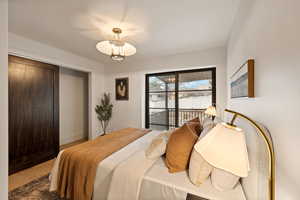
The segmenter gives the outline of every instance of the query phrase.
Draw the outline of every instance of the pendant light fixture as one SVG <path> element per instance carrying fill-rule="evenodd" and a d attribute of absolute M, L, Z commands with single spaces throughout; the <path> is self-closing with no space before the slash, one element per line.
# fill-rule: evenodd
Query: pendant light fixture
<path fill-rule="evenodd" d="M 128 43 L 121 40 L 120 35 L 122 32 L 123 31 L 119 28 L 113 28 L 112 31 L 115 35 L 114 39 L 112 40 L 100 41 L 102 42 L 97 43 L 96 47 L 98 51 L 99 51 L 102 53 L 110 56 L 112 60 L 117 61 L 122 61 L 126 58 L 125 57 L 134 55 L 136 52 L 136 48 L 132 45 Z"/>

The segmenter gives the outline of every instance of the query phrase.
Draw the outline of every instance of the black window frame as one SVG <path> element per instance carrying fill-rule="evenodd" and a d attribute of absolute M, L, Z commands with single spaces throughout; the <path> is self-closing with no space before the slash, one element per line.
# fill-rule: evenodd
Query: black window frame
<path fill-rule="evenodd" d="M 153 76 L 162 76 L 175 75 L 175 90 L 173 91 L 160 91 L 158 92 L 161 93 L 166 93 L 166 96 L 168 92 L 175 92 L 175 127 L 178 127 L 179 117 L 179 100 L 178 96 L 179 92 L 207 91 L 211 91 L 212 93 L 212 105 L 216 105 L 216 69 L 215 67 L 211 67 L 209 68 L 205 68 L 186 70 L 170 71 L 166 72 L 154 73 L 145 74 L 145 128 L 149 128 L 151 124 L 152 125 L 155 125 L 169 127 L 174 125 L 166 124 L 158 124 L 150 123 L 150 118 L 149 113 L 150 115 L 150 109 L 166 109 L 164 108 L 150 108 L 149 105 L 149 97 L 150 97 L 149 93 L 154 93 L 159 91 L 149 91 L 149 78 Z M 211 71 L 212 75 L 212 88 L 210 89 L 188 90 L 179 90 L 179 74 L 198 72 L 205 72 L 207 71 Z"/>

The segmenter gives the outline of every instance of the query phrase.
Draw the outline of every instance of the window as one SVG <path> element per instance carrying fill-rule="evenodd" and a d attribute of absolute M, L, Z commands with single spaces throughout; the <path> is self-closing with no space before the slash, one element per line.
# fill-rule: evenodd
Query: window
<path fill-rule="evenodd" d="M 202 118 L 204 112 L 207 107 L 216 103 L 216 83 L 215 78 L 216 72 L 215 68 L 209 68 L 203 69 L 169 72 L 150 74 L 146 74 L 146 114 L 145 127 L 157 130 L 165 130 L 180 126 L 187 121 L 193 118 L 198 117 Z"/>

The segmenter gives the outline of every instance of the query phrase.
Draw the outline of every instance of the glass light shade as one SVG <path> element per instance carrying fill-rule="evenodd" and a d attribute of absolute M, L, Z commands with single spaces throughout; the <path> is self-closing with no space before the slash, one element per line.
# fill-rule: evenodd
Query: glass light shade
<path fill-rule="evenodd" d="M 111 55 L 111 59 L 115 61 L 123 61 L 125 58 L 125 56 L 117 55 Z"/>
<path fill-rule="evenodd" d="M 128 43 L 125 42 L 120 44 L 118 40 L 116 44 L 116 41 L 103 41 L 98 43 L 97 43 L 96 47 L 98 51 L 99 51 L 104 54 L 111 56 L 130 56 L 135 54 L 136 52 L 136 48 L 132 45 Z"/>
<path fill-rule="evenodd" d="M 205 114 L 212 116 L 216 116 L 217 115 L 216 108 L 214 106 L 210 106 L 206 109 Z"/>
<path fill-rule="evenodd" d="M 240 177 L 247 177 L 250 169 L 249 165 L 248 154 L 246 145 L 245 136 L 244 132 L 240 129 L 232 127 L 231 128 L 222 123 L 219 123 L 206 135 L 200 140 L 195 144 L 194 148 L 205 160 L 213 166 L 220 169 L 224 170 L 233 174 Z"/>

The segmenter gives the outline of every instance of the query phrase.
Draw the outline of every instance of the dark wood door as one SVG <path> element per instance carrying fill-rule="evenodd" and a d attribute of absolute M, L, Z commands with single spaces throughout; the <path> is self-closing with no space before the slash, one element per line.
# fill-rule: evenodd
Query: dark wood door
<path fill-rule="evenodd" d="M 57 154 L 59 150 L 59 68 L 56 66 L 18 57 L 14 56 L 9 56 L 9 172 L 10 174 L 48 160 L 54 158 Z"/>

